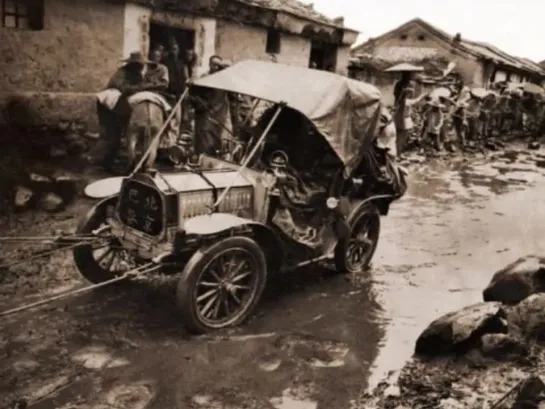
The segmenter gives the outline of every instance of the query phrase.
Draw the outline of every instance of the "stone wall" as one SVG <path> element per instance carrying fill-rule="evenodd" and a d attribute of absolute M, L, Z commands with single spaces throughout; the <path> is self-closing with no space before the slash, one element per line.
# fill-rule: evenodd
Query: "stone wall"
<path fill-rule="evenodd" d="M 122 56 L 124 5 L 108 3 L 103 0 L 47 0 L 45 6 L 45 15 L 44 30 L 38 31 L 0 28 L 2 41 L 0 43 L 0 89 L 4 92 L 18 92 L 22 91 L 43 92 L 93 92 L 103 87 L 108 78 L 116 68 Z"/>
<path fill-rule="evenodd" d="M 232 60 L 233 62 L 248 59 L 270 60 L 270 56 L 266 53 L 267 31 L 265 28 L 255 26 L 241 25 L 230 22 L 222 21 L 218 21 L 216 33 L 216 53 L 220 55 L 224 58 Z M 287 64 L 307 67 L 309 63 L 311 44 L 310 40 L 299 36 L 282 33 L 281 38 L 280 51 L 276 56 L 277 62 Z"/>
<path fill-rule="evenodd" d="M 86 109 L 92 105 L 90 95 L 102 89 L 119 64 L 123 49 L 123 37 L 124 5 L 107 2 L 103 0 L 47 0 L 45 5 L 44 30 L 38 31 L 0 28 L 0 120 L 5 120 L 9 117 L 14 118 L 13 114 L 6 112 L 8 106 L 12 109 L 14 100 L 19 104 L 28 102 L 28 112 L 36 114 L 29 117 L 23 112 L 20 116 L 39 124 L 58 120 L 60 118 L 72 120 L 77 119 L 94 126 L 94 109 Z"/>

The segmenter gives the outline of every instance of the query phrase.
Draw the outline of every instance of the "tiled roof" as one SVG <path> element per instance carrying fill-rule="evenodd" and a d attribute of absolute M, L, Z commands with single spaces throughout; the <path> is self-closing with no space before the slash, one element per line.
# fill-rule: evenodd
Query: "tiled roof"
<path fill-rule="evenodd" d="M 430 31 L 440 38 L 451 43 L 458 48 L 475 56 L 495 61 L 497 63 L 535 73 L 545 74 L 543 67 L 532 61 L 524 58 L 516 57 L 504 52 L 496 47 L 486 43 L 473 41 L 464 39 L 462 34 L 461 41 L 454 41 L 455 37 L 427 22 L 419 18 L 416 18 L 372 40 L 375 42 L 388 35 L 394 32 L 400 31 L 410 24 L 417 24 L 425 29 Z M 371 42 L 367 42 L 354 48 L 355 54 L 360 49 L 364 50 Z"/>
<path fill-rule="evenodd" d="M 350 67 L 357 69 L 367 69 L 369 68 L 381 71 L 386 71 L 387 69 L 392 67 L 392 62 L 379 57 L 377 58 L 370 54 L 364 53 L 350 58 Z M 419 74 L 422 78 L 426 75 L 436 76 L 443 73 L 449 63 L 449 61 L 443 57 L 435 57 L 431 58 L 423 58 L 413 61 L 415 65 L 423 67 L 425 74 Z"/>
<path fill-rule="evenodd" d="M 498 62 L 525 70 L 537 72 L 542 72 L 543 70 L 539 65 L 527 59 L 513 56 L 506 53 L 491 44 L 466 40 L 462 40 L 463 45 L 471 49 L 485 57 Z"/>
<path fill-rule="evenodd" d="M 308 20 L 327 25 L 340 28 L 344 28 L 342 24 L 335 22 L 334 19 L 328 17 L 323 14 L 316 12 L 310 4 L 308 5 L 297 0 L 235 0 L 237 1 L 252 6 L 272 10 L 282 11 Z"/>
<path fill-rule="evenodd" d="M 297 0 L 232 0 L 232 1 L 263 9 L 284 12 L 306 20 L 337 28 L 341 28 L 348 31 L 357 32 L 343 26 L 343 23 L 336 20 L 314 10 L 312 4 L 306 4 Z M 133 2 L 161 8 L 187 10 L 208 9 L 212 9 L 217 5 L 218 0 L 130 0 Z"/>
<path fill-rule="evenodd" d="M 390 62 L 382 59 L 373 57 L 371 54 L 361 54 L 351 58 L 350 57 L 349 64 L 351 67 L 367 69 L 372 69 L 376 70 L 383 71 L 388 68 L 391 64 Z"/>

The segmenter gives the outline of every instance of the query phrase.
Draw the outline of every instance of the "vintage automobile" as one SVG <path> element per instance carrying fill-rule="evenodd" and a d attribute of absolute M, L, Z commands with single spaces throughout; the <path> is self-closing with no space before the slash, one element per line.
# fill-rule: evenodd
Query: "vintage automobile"
<path fill-rule="evenodd" d="M 292 271 L 301 266 L 331 259 L 339 272 L 359 273 L 366 270 L 376 249 L 380 230 L 380 215 L 387 215 L 390 203 L 403 195 L 404 178 L 395 164 L 388 163 L 386 175 L 395 175 L 384 183 L 384 167 L 378 166 L 382 156 L 374 147 L 382 106 L 380 93 L 374 86 L 328 72 L 259 61 L 245 61 L 196 81 L 190 88 L 196 92 L 203 89 L 242 95 L 266 103 L 267 107 L 250 130 L 253 137 L 243 140 L 244 154 L 236 163 L 231 156 L 193 153 L 196 160 L 188 160 L 182 170 L 169 172 L 140 168 L 128 177 L 104 179 L 88 186 L 86 192 L 91 196 L 102 198 L 82 220 L 77 233 L 108 236 L 108 245 L 100 250 L 84 244 L 74 250 L 75 264 L 82 275 L 93 283 L 100 283 L 150 260 L 165 266 L 164 272 L 180 274 L 177 289 L 177 300 L 185 325 L 191 332 L 202 333 L 240 324 L 251 314 L 259 300 L 269 279 L 278 273 Z M 195 129 L 195 138 L 200 138 L 199 129 Z M 393 189 L 380 190 L 383 185 Z"/>

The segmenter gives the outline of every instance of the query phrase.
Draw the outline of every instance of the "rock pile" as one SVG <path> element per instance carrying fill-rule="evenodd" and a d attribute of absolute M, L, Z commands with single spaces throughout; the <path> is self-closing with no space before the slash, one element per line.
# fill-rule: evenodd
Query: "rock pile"
<path fill-rule="evenodd" d="M 541 369 L 545 360 L 545 258 L 529 255 L 519 259 L 494 274 L 489 284 L 483 292 L 483 302 L 447 314 L 435 320 L 421 333 L 416 342 L 414 359 L 404 367 L 397 382 L 399 394 L 392 396 L 385 393 L 391 385 L 380 385 L 363 407 L 370 408 L 434 407 L 449 408 L 478 407 L 492 407 L 500 409 L 538 408 L 539 403 L 545 401 L 545 383 L 538 375 L 545 375 Z"/>
<path fill-rule="evenodd" d="M 78 184 L 80 180 L 76 175 L 60 172 L 58 172 L 49 177 L 34 173 L 28 174 L 24 184 L 19 184 L 15 189 L 14 203 L 15 209 L 19 211 L 31 208 L 37 208 L 49 212 L 56 212 L 64 209 L 66 205 L 74 200 L 78 194 Z"/>
<path fill-rule="evenodd" d="M 85 127 L 77 123 L 61 122 L 54 127 L 26 128 L 17 128 L 3 129 L 0 133 L 0 148 L 4 154 L 0 161 L 0 172 L 2 176 L 0 186 L 0 195 L 3 199 L 0 208 L 0 214 L 6 214 L 13 210 L 19 211 L 30 208 L 36 208 L 49 212 L 60 211 L 77 196 L 79 185 L 80 177 L 75 175 L 81 174 L 85 167 L 85 162 L 80 159 L 91 147 L 99 135 L 88 132 Z"/>
<path fill-rule="evenodd" d="M 523 347 L 530 341 L 545 341 L 545 258 L 530 255 L 520 258 L 494 274 L 489 284 L 483 292 L 483 302 L 446 315 L 432 322 L 416 341 L 415 355 L 428 357 L 454 353 L 463 355 L 473 349 L 478 348 L 487 355 L 493 355 L 503 359 L 513 352 L 519 355 L 527 352 L 528 348 Z"/>

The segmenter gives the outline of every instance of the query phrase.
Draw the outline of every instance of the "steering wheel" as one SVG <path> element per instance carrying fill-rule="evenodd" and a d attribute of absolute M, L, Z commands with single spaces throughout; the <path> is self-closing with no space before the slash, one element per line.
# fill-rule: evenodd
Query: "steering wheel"
<path fill-rule="evenodd" d="M 282 150 L 275 150 L 269 157 L 269 166 L 275 170 L 285 169 L 288 165 L 289 163 L 289 158 L 287 154 Z"/>

